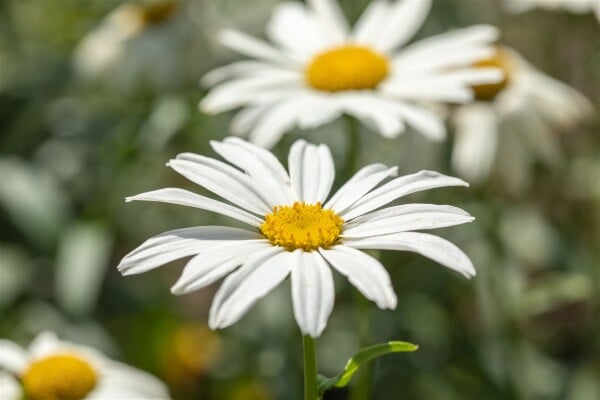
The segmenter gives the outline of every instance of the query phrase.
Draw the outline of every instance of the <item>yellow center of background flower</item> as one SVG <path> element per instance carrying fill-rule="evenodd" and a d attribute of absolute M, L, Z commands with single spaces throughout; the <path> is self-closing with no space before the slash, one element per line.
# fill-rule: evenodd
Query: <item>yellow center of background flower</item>
<path fill-rule="evenodd" d="M 321 203 L 309 204 L 297 202 L 290 206 L 278 206 L 274 208 L 272 213 L 265 216 L 265 222 L 259 227 L 262 234 L 274 245 L 284 247 L 289 250 L 302 249 L 309 251 L 322 247 L 327 248 L 335 243 L 342 231 L 343 219 L 331 210 L 322 210 Z"/>
<path fill-rule="evenodd" d="M 157 25 L 169 19 L 175 12 L 177 8 L 177 1 L 173 0 L 160 0 L 158 1 L 152 1 L 146 4 L 139 5 L 139 14 L 144 25 Z"/>
<path fill-rule="evenodd" d="M 474 64 L 475 67 L 482 68 L 486 68 L 493 67 L 501 69 L 504 75 L 503 80 L 497 83 L 491 84 L 474 85 L 473 88 L 476 99 L 482 101 L 491 101 L 508 86 L 512 69 L 510 54 L 504 49 L 500 47 L 497 47 L 495 55 L 491 58 L 480 61 Z"/>
<path fill-rule="evenodd" d="M 75 356 L 66 354 L 60 354 L 47 357 L 33 362 L 21 377 L 26 394 L 28 400 L 81 400 L 93 390 L 97 383 L 97 375 L 93 368 L 85 361 Z"/>
<path fill-rule="evenodd" d="M 350 90 L 357 90 L 374 89 L 389 74 L 389 63 L 386 57 L 366 47 L 351 45 L 346 45 L 319 54 L 314 58 L 305 71 L 307 82 L 315 89 L 331 92 Z"/>

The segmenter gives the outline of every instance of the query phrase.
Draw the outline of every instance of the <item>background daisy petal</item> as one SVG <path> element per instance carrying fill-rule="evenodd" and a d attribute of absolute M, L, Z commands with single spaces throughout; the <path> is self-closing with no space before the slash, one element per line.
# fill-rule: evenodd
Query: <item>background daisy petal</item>
<path fill-rule="evenodd" d="M 26 368 L 28 360 L 28 354 L 22 347 L 8 340 L 0 339 L 0 370 L 4 369 L 16 374 L 21 373 Z"/>

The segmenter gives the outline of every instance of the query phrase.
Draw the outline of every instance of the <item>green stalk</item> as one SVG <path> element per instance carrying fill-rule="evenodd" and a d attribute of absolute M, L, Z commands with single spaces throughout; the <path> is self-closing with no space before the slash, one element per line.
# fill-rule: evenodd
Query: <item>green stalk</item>
<path fill-rule="evenodd" d="M 348 179 L 356 172 L 361 144 L 360 136 L 359 123 L 354 117 L 348 116 L 344 117 L 347 127 L 347 142 L 346 163 L 344 169 L 344 178 Z"/>
<path fill-rule="evenodd" d="M 321 400 L 318 392 L 317 369 L 317 361 L 316 340 L 306 334 L 303 338 L 304 371 L 304 400 Z"/>

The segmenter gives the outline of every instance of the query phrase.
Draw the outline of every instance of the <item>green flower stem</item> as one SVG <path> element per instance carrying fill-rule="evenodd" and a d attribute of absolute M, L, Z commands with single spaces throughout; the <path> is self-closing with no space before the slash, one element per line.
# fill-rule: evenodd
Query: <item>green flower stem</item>
<path fill-rule="evenodd" d="M 304 400 L 320 400 L 318 389 L 317 372 L 317 359 L 316 340 L 306 334 L 303 338 L 304 371 Z"/>
<path fill-rule="evenodd" d="M 346 163 L 344 173 L 345 179 L 349 179 L 356 171 L 358 167 L 359 155 L 361 148 L 361 141 L 359 120 L 351 116 L 345 116 L 347 131 L 347 144 Z M 370 333 L 369 322 L 370 322 L 368 301 L 359 294 L 361 293 L 356 293 L 355 304 L 357 308 L 359 343 L 361 349 L 369 345 Z M 357 383 L 352 387 L 350 395 L 350 400 L 362 400 L 367 399 L 370 391 L 371 369 L 367 364 L 359 374 Z"/>
<path fill-rule="evenodd" d="M 357 317 L 359 345 L 361 349 L 368 346 L 370 342 L 370 324 L 369 301 L 364 298 L 359 292 L 355 292 L 355 304 Z M 371 365 L 367 364 L 362 367 L 357 378 L 356 384 L 350 388 L 350 400 L 361 400 L 370 398 L 370 386 L 372 371 Z"/>
<path fill-rule="evenodd" d="M 344 176 L 346 179 L 351 177 L 356 172 L 358 161 L 361 144 L 359 124 L 358 120 L 356 118 L 349 116 L 345 116 L 344 118 L 346 122 L 347 130 L 347 143 L 346 162 L 344 170 Z"/>

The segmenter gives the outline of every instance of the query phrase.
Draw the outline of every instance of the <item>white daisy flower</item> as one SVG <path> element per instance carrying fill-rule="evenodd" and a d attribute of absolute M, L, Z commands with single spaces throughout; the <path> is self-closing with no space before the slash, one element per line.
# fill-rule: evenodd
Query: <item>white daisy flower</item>
<path fill-rule="evenodd" d="M 519 175 L 526 174 L 524 165 L 538 160 L 551 165 L 559 158 L 560 150 L 554 134 L 557 129 L 569 129 L 587 116 L 593 113 L 593 107 L 589 101 L 577 91 L 563 83 L 546 75 L 527 62 L 515 51 L 507 47 L 499 47 L 494 57 L 479 62 L 475 65 L 486 67 L 492 65 L 502 69 L 506 78 L 498 84 L 474 86 L 477 101 L 471 104 L 458 106 L 451 118 L 456 134 L 452 158 L 453 167 L 459 175 L 474 183 L 480 183 L 488 177 L 496 159 L 496 153 L 506 153 L 507 176 L 519 180 Z"/>
<path fill-rule="evenodd" d="M 600 0 L 503 0 L 508 10 L 516 13 L 525 12 L 535 8 L 539 8 L 551 10 L 560 10 L 560 9 L 579 14 L 590 12 L 594 12 L 599 21 L 600 19 Z"/>
<path fill-rule="evenodd" d="M 110 400 L 116 399 L 141 400 L 165 400 L 171 398 L 164 384 L 150 374 L 109 359 L 95 349 L 59 340 L 54 333 L 44 332 L 37 336 L 26 350 L 12 341 L 0 340 L 0 372 L 10 373 L 20 381 L 23 392 L 28 400 L 44 400 L 48 399 L 65 400 Z M 10 388 L 8 392 L 18 393 L 22 390 L 14 386 L 15 381 L 5 377 L 0 381 L 3 386 L 1 400 L 12 399 L 4 395 L 4 387 Z"/>
<path fill-rule="evenodd" d="M 204 226 L 173 230 L 153 237 L 124 257 L 118 268 L 124 275 L 139 274 L 184 257 L 193 256 L 172 288 L 173 294 L 184 294 L 203 288 L 228 275 L 216 294 L 210 310 L 209 325 L 212 329 L 224 328 L 237 322 L 253 304 L 291 275 L 292 296 L 295 319 L 303 333 L 317 338 L 324 329 L 334 303 L 334 289 L 331 267 L 343 275 L 366 297 L 383 309 L 395 309 L 397 300 L 388 274 L 380 262 L 359 249 L 403 250 L 417 252 L 468 277 L 475 275 L 473 264 L 462 251 L 446 240 L 430 234 L 412 231 L 445 227 L 470 222 L 474 219 L 463 210 L 445 205 L 411 204 L 383 207 L 399 198 L 418 191 L 447 186 L 468 186 L 463 180 L 428 171 L 384 181 L 396 175 L 397 169 L 380 164 L 371 164 L 361 169 L 333 195 L 329 196 L 335 174 L 333 159 L 327 146 L 309 144 L 301 139 L 291 146 L 288 163 L 289 174 L 272 153 L 238 138 L 228 138 L 221 142 L 211 142 L 213 149 L 232 165 L 204 156 L 188 153 L 179 155 L 167 164 L 186 178 L 223 198 L 227 202 L 211 199 L 179 188 L 166 188 L 131 197 L 126 200 L 156 201 L 189 206 L 222 214 L 249 225 L 250 229 L 221 226 Z"/>
<path fill-rule="evenodd" d="M 238 135 L 249 135 L 251 141 L 264 147 L 271 147 L 288 131 L 295 126 L 304 129 L 313 128 L 332 121 L 346 113 L 373 127 L 385 137 L 396 137 L 404 131 L 406 123 L 430 138 L 438 140 L 445 138 L 445 127 L 438 117 L 415 103 L 423 101 L 452 102 L 462 103 L 471 101 L 473 95 L 470 86 L 474 84 L 496 82 L 502 79 L 501 72 L 495 68 L 477 69 L 471 67 L 471 63 L 494 54 L 490 44 L 498 38 L 498 29 L 484 24 L 428 38 L 406 46 L 422 24 L 431 6 L 431 0 L 372 1 L 352 30 L 335 0 L 307 0 L 307 4 L 287 2 L 277 6 L 265 31 L 272 44 L 234 30 L 226 30 L 219 36 L 222 44 L 253 59 L 238 62 L 213 70 L 204 77 L 204 83 L 215 87 L 199 104 L 204 112 L 213 113 L 242 108 L 232 122 L 231 130 Z"/>
<path fill-rule="evenodd" d="M 187 8 L 184 13 L 185 0 L 152 0 L 145 2 L 125 2 L 117 7 L 102 20 L 99 25 L 85 36 L 75 50 L 73 60 L 76 71 L 84 79 L 97 80 L 118 88 L 128 89 L 139 83 L 148 84 L 161 88 L 173 86 L 181 82 L 183 78 L 191 76 L 191 70 L 196 64 L 190 66 L 189 53 L 195 51 L 199 44 L 197 38 L 202 37 L 187 17 Z"/>

